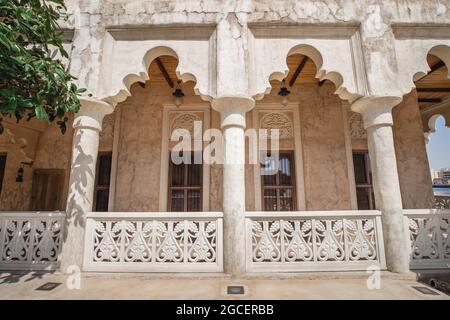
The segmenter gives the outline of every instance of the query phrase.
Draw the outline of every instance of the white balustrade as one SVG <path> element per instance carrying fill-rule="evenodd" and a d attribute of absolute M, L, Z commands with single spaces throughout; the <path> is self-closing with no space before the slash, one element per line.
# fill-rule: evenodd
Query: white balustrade
<path fill-rule="evenodd" d="M 428 209 L 418 209 L 416 210 L 404 210 L 405 218 L 410 233 L 411 249 L 410 268 L 414 270 L 423 269 L 450 269 L 450 210 Z"/>
<path fill-rule="evenodd" d="M 435 195 L 434 198 L 434 208 L 437 209 L 450 209 L 450 196 L 446 195 Z"/>
<path fill-rule="evenodd" d="M 246 224 L 247 272 L 281 272 L 314 271 L 364 270 L 373 265 L 385 270 L 385 261 L 381 221 L 381 212 L 377 211 L 306 211 L 302 212 L 246 212 Z"/>
<path fill-rule="evenodd" d="M 57 268 L 59 255 L 61 249 L 65 218 L 65 213 L 61 212 L 0 212 L 0 269 L 5 270 L 53 270 Z"/>
<path fill-rule="evenodd" d="M 107 213 L 89 213 L 87 217 L 84 264 L 84 271 L 140 272 L 223 272 L 223 259 L 222 230 L 223 214 L 219 212 L 177 213 L 172 212 L 152 213 L 124 212 L 126 213 L 111 212 Z"/>

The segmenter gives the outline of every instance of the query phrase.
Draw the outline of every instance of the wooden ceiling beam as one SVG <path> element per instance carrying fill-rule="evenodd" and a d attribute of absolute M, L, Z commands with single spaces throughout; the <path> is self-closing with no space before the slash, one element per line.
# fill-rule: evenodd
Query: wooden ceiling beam
<path fill-rule="evenodd" d="M 416 88 L 417 92 L 424 93 L 450 93 L 450 88 Z"/>
<path fill-rule="evenodd" d="M 308 61 L 308 57 L 306 56 L 305 55 L 303 59 L 300 63 L 294 73 L 289 82 L 289 86 L 292 87 L 295 83 L 295 82 L 303 69 L 304 69 L 305 66 L 307 61 Z"/>
<path fill-rule="evenodd" d="M 418 101 L 420 103 L 438 103 L 442 102 L 442 99 L 438 98 L 419 98 Z"/>
<path fill-rule="evenodd" d="M 440 61 L 436 63 L 432 66 L 431 65 L 431 70 L 428 74 L 432 73 L 436 71 L 445 66 L 445 64 L 441 59 Z"/>
<path fill-rule="evenodd" d="M 428 73 L 418 80 L 419 81 L 425 78 L 446 65 L 445 64 L 441 59 L 440 61 L 436 63 L 430 67 L 431 69 Z"/>
<path fill-rule="evenodd" d="M 163 76 L 170 87 L 173 88 L 174 86 L 174 84 L 167 71 L 165 67 L 159 57 L 158 56 L 155 60 L 156 63 Z"/>

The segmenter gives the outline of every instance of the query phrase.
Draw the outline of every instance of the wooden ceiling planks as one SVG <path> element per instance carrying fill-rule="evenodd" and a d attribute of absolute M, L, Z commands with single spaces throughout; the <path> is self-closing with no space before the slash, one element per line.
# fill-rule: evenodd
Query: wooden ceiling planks
<path fill-rule="evenodd" d="M 444 100 L 450 98 L 450 79 L 447 77 L 448 71 L 446 66 L 442 66 L 416 82 L 417 89 L 419 98 L 423 101 L 430 101 L 428 102 L 420 102 L 421 107 L 432 105 L 436 99 Z M 311 59 L 307 59 L 306 63 L 295 81 L 294 85 L 303 84 L 319 84 L 319 80 L 315 76 L 317 72 L 317 68 Z M 175 84 L 178 79 L 176 75 L 176 69 L 178 64 L 178 60 L 171 56 L 160 56 L 159 59 L 167 72 L 167 75 Z M 169 85 L 157 62 L 153 61 L 150 66 L 149 71 L 150 80 L 146 83 L 152 84 L 165 85 Z M 289 70 L 288 76 L 286 78 L 289 83 L 304 58 L 301 54 L 291 55 L 287 59 L 287 63 Z M 428 54 L 427 61 L 430 67 L 436 65 L 441 61 L 436 57 Z"/>
<path fill-rule="evenodd" d="M 169 76 L 174 84 L 178 79 L 176 75 L 176 69 L 178 64 L 178 60 L 171 56 L 159 56 L 159 60 L 164 67 L 167 72 L 168 77 Z M 157 85 L 165 84 L 169 86 L 164 75 L 161 70 L 156 59 L 150 65 L 149 72 L 149 76 L 150 80 L 147 82 L 150 84 L 159 84 Z"/>
<path fill-rule="evenodd" d="M 431 72 L 426 76 L 415 82 L 417 90 L 419 99 L 419 107 L 427 107 L 434 104 L 440 100 L 442 101 L 450 98 L 450 80 L 448 77 L 448 70 L 446 66 L 442 64 L 440 59 L 432 55 L 428 55 L 427 60 L 429 66 L 433 69 L 433 66 L 440 66 L 440 67 Z"/>

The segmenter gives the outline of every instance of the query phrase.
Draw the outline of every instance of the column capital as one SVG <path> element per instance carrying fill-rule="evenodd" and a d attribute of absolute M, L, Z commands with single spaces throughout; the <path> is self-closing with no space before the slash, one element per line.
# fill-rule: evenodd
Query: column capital
<path fill-rule="evenodd" d="M 104 116 L 113 112 L 115 108 L 110 104 L 104 101 L 93 98 L 87 97 L 80 97 L 80 102 L 81 106 L 79 111 L 75 115 L 73 126 L 75 129 L 80 128 L 90 128 L 101 132 L 103 118 Z"/>
<path fill-rule="evenodd" d="M 239 126 L 245 128 L 245 116 L 246 112 L 250 111 L 255 105 L 254 99 L 246 96 L 224 96 L 217 98 L 213 99 L 211 103 L 212 108 L 217 111 L 221 114 L 221 126 L 222 128 L 230 126 Z"/>
<path fill-rule="evenodd" d="M 364 127 L 366 130 L 371 127 L 376 126 L 393 126 L 392 109 L 402 101 L 402 97 L 398 96 L 370 96 L 368 97 L 363 97 L 355 101 L 351 106 L 352 111 L 357 112 L 361 114 L 363 118 Z"/>

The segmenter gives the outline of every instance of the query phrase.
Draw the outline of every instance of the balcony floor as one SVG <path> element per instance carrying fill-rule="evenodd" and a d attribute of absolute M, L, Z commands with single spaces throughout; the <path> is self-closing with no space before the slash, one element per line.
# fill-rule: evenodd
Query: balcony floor
<path fill-rule="evenodd" d="M 40 274 L 33 272 L 12 274 L 4 271 L 0 276 L 0 299 L 240 299 L 387 299 L 450 299 L 450 297 L 433 289 L 439 295 L 423 295 L 411 287 L 424 285 L 415 281 L 411 276 L 397 276 L 387 272 L 382 273 L 380 290 L 369 290 L 366 285 L 367 275 L 359 274 L 353 274 L 341 275 L 337 273 L 324 274 L 312 273 L 299 276 L 279 277 L 275 275 L 259 275 L 247 276 L 241 279 L 234 279 L 225 275 L 181 276 L 162 275 L 157 277 L 141 275 L 141 276 L 105 274 L 99 275 L 83 275 L 81 279 L 81 290 L 69 290 L 66 286 L 66 276 L 59 274 Z M 244 285 L 246 289 L 246 294 L 229 296 L 226 292 L 226 285 Z M 56 282 L 63 283 L 51 291 L 36 291 L 35 289 L 47 282 Z"/>

